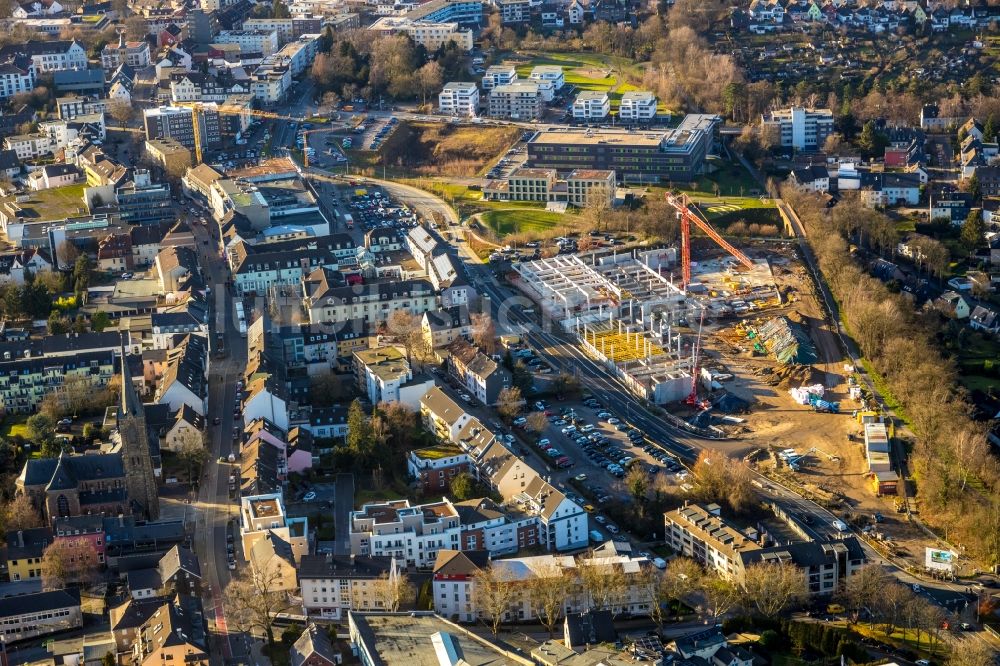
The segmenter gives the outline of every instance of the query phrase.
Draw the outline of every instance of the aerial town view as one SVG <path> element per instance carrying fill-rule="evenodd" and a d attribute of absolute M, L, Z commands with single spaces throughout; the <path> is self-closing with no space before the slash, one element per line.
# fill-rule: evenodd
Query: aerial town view
<path fill-rule="evenodd" d="M 1000 666 L 1000 0 L 0 0 L 0 666 Z"/>

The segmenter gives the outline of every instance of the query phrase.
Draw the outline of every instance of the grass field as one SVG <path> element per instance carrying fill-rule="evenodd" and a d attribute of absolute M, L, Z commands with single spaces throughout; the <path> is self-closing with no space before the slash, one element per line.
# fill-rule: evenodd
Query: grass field
<path fill-rule="evenodd" d="M 528 209 L 504 209 L 487 211 L 481 214 L 482 222 L 500 236 L 514 233 L 529 232 L 544 232 L 560 226 L 571 227 L 574 222 L 573 214 L 566 214 L 556 213 L 544 210 Z"/>
<path fill-rule="evenodd" d="M 22 208 L 24 217 L 30 219 L 44 215 L 53 218 L 69 217 L 86 210 L 82 196 L 87 183 L 78 184 L 34 192 L 30 193 L 27 201 L 17 203 Z M 9 197 L 0 201 L 13 201 L 14 197 Z"/>
<path fill-rule="evenodd" d="M 26 423 L 27 417 L 22 415 L 8 415 L 4 420 L 2 426 L 0 426 L 0 435 L 5 439 L 9 439 L 14 436 L 19 436 L 27 438 L 27 430 Z"/>

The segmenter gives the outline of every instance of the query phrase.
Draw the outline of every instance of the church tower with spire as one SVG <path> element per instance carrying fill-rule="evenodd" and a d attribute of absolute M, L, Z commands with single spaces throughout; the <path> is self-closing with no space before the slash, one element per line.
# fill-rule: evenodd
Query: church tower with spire
<path fill-rule="evenodd" d="M 158 492 L 149 445 L 149 434 L 143 406 L 134 386 L 128 369 L 125 343 L 123 338 L 121 346 L 121 400 L 117 415 L 118 430 L 121 442 L 121 452 L 125 475 L 128 500 L 132 506 L 132 513 L 137 516 L 143 515 L 150 520 L 156 520 L 159 516 Z"/>

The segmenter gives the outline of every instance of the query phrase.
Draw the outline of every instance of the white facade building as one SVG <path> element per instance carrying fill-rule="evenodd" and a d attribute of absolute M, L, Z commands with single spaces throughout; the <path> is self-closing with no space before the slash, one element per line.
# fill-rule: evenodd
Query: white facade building
<path fill-rule="evenodd" d="M 657 98 L 652 92 L 646 91 L 630 91 L 623 94 L 620 101 L 619 114 L 620 121 L 643 122 L 651 120 L 656 116 L 657 110 Z"/>
<path fill-rule="evenodd" d="M 788 109 L 772 112 L 763 116 L 762 121 L 763 125 L 773 126 L 779 129 L 782 147 L 790 147 L 796 150 L 820 150 L 827 136 L 833 133 L 833 112 L 829 109 L 809 109 L 794 106 Z"/>
<path fill-rule="evenodd" d="M 483 77 L 482 86 L 484 90 L 491 90 L 499 86 L 508 85 L 518 80 L 516 69 L 512 64 L 491 65 L 486 71 Z"/>
<path fill-rule="evenodd" d="M 475 117 L 478 113 L 480 98 L 479 91 L 475 83 L 469 82 L 448 82 L 443 88 L 439 96 L 439 110 L 441 114 L 468 117 Z"/>
<path fill-rule="evenodd" d="M 585 91 L 578 94 L 573 104 L 572 111 L 574 119 L 589 120 L 600 120 L 606 118 L 610 111 L 610 98 L 606 92 L 594 91 Z"/>

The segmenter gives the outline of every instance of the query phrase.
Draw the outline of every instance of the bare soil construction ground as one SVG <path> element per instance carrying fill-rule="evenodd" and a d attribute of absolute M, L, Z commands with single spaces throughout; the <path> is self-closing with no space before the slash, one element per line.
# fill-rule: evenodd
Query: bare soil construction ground
<path fill-rule="evenodd" d="M 839 515 L 848 515 L 864 525 L 877 511 L 885 517 L 878 531 L 891 537 L 899 554 L 922 559 L 926 537 L 896 512 L 896 497 L 876 497 L 868 479 L 861 426 L 851 413 L 861 405 L 849 398 L 848 372 L 835 334 L 830 328 L 804 267 L 798 262 L 791 247 L 771 248 L 769 255 L 775 284 L 782 293 L 784 305 L 753 313 L 747 320 L 766 320 L 782 314 L 806 331 L 816 350 L 817 362 L 811 366 L 782 366 L 772 358 L 754 352 L 752 343 L 730 325 L 719 327 L 704 336 L 705 365 L 734 376 L 723 384 L 725 390 L 752 403 L 749 414 L 736 415 L 745 422 L 726 427 L 732 434 L 740 437 L 748 450 L 758 447 L 763 453 L 754 462 L 761 471 L 773 474 L 783 483 L 826 505 Z M 790 388 L 821 383 L 825 388 L 824 399 L 840 403 L 841 414 L 819 413 L 796 403 L 788 392 Z M 766 452 L 791 448 L 801 453 L 813 449 L 797 473 Z"/>

